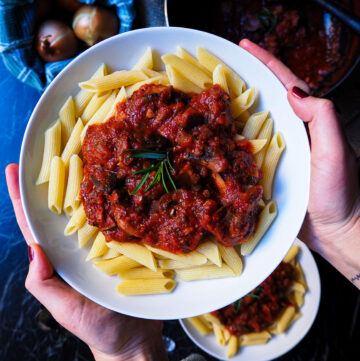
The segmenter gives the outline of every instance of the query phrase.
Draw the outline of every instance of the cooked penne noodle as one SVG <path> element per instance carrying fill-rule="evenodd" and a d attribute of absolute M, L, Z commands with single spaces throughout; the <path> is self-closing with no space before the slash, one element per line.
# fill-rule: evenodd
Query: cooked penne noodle
<path fill-rule="evenodd" d="M 285 142 L 284 138 L 281 133 L 276 133 L 271 140 L 265 155 L 264 162 L 261 169 L 263 172 L 263 177 L 260 181 L 260 183 L 263 187 L 264 194 L 264 198 L 268 200 L 271 198 L 273 185 L 274 176 L 281 156 L 285 149 Z"/>
<path fill-rule="evenodd" d="M 303 305 L 304 301 L 304 293 L 300 291 L 294 291 L 293 294 L 293 298 L 295 303 L 297 307 L 301 307 Z"/>
<path fill-rule="evenodd" d="M 215 242 L 209 241 L 207 241 L 202 243 L 197 247 L 196 251 L 206 256 L 209 260 L 215 264 L 220 267 L 222 266 L 222 258 L 221 258 L 218 246 Z"/>
<path fill-rule="evenodd" d="M 133 70 L 141 70 L 144 68 L 152 69 L 153 67 L 153 58 L 152 49 L 149 47 L 148 47 L 144 54 L 141 57 L 137 62 L 132 69 Z"/>
<path fill-rule="evenodd" d="M 293 245 L 288 252 L 283 260 L 284 262 L 289 263 L 294 259 L 296 258 L 299 252 L 299 246 L 295 245 Z"/>
<path fill-rule="evenodd" d="M 117 274 L 121 272 L 124 272 L 129 269 L 141 266 L 139 263 L 132 259 L 122 255 L 111 259 L 102 260 L 98 260 L 93 263 L 94 266 L 109 275 L 113 275 Z"/>
<path fill-rule="evenodd" d="M 54 156 L 51 162 L 49 183 L 48 192 L 48 207 L 54 214 L 60 215 L 62 212 L 64 194 L 65 178 L 65 166 L 60 157 Z"/>
<path fill-rule="evenodd" d="M 305 290 L 307 289 L 307 286 L 304 274 L 301 267 L 299 262 L 296 262 L 295 265 L 295 279 L 304 286 Z"/>
<path fill-rule="evenodd" d="M 177 282 L 172 279 L 151 279 L 149 280 L 145 279 L 140 280 L 126 280 L 121 282 L 117 287 L 117 291 L 122 294 L 129 295 L 135 295 L 156 294 L 169 293 L 177 286 Z"/>
<path fill-rule="evenodd" d="M 231 335 L 228 344 L 228 349 L 227 347 L 226 357 L 229 358 L 233 357 L 237 352 L 238 350 L 238 337 Z"/>
<path fill-rule="evenodd" d="M 87 256 L 86 261 L 88 261 L 102 256 L 107 252 L 108 248 L 106 244 L 105 238 L 102 232 L 98 232 L 98 233 Z"/>
<path fill-rule="evenodd" d="M 218 245 L 222 258 L 227 265 L 232 269 L 235 275 L 239 275 L 242 273 L 243 267 L 243 263 L 240 256 L 237 252 L 234 247 L 225 247 L 222 245 L 218 244 Z"/>
<path fill-rule="evenodd" d="M 293 306 L 288 306 L 282 313 L 274 326 L 270 328 L 270 332 L 274 334 L 279 334 L 285 332 L 288 328 L 292 322 L 293 319 L 295 315 L 295 307 Z"/>
<path fill-rule="evenodd" d="M 73 154 L 70 159 L 69 166 L 69 172 L 68 179 L 65 196 L 64 205 L 64 211 L 67 216 L 71 217 L 74 211 L 79 207 L 81 202 L 78 197 L 79 195 L 81 184 L 83 177 L 83 163 L 81 159 L 77 154 Z"/>
<path fill-rule="evenodd" d="M 256 154 L 262 150 L 265 146 L 267 143 L 267 139 L 249 139 L 248 141 L 252 146 L 252 154 Z"/>
<path fill-rule="evenodd" d="M 123 272 L 119 272 L 120 279 L 121 278 L 125 280 L 130 279 L 149 279 L 170 278 L 174 278 L 175 272 L 172 270 L 157 269 L 157 271 L 156 272 L 147 268 L 148 267 L 138 267 L 133 269 L 127 270 Z"/>
<path fill-rule="evenodd" d="M 123 70 L 121 71 L 117 71 L 101 78 L 91 79 L 85 82 L 79 84 L 81 88 L 93 92 L 101 92 L 115 89 L 120 88 L 123 86 L 128 86 L 144 80 L 148 77 L 140 70 L 131 70 L 129 71 Z"/>
<path fill-rule="evenodd" d="M 106 118 L 103 118 L 107 120 L 115 116 L 116 112 L 117 105 L 127 99 L 127 94 L 125 88 L 126 87 L 122 87 L 116 96 L 115 100 L 112 105 L 109 111 L 105 117 Z"/>
<path fill-rule="evenodd" d="M 237 96 L 238 96 L 244 91 L 246 87 L 244 82 L 239 75 L 234 72 L 234 71 L 218 58 L 213 54 L 207 50 L 201 47 L 197 47 L 197 57 L 200 63 L 201 64 L 212 73 L 215 69 L 218 64 L 222 64 L 226 70 L 227 79 L 227 83 L 232 92 Z"/>
<path fill-rule="evenodd" d="M 213 323 L 213 330 L 216 337 L 217 343 L 222 346 L 226 345 L 225 344 L 225 340 L 223 332 L 223 326 L 218 324 L 219 323 Z"/>
<path fill-rule="evenodd" d="M 161 72 L 155 71 L 151 69 L 149 69 L 143 68 L 142 70 L 149 78 L 160 77 L 161 77 L 161 84 L 166 85 L 170 84 L 169 78 L 168 77 L 166 71 L 165 72 Z"/>
<path fill-rule="evenodd" d="M 164 269 L 178 269 L 189 268 L 193 266 L 179 261 L 178 260 L 168 259 L 159 259 L 158 262 L 159 266 Z"/>
<path fill-rule="evenodd" d="M 38 185 L 45 183 L 49 181 L 50 175 L 51 162 L 54 156 L 60 156 L 61 144 L 61 125 L 58 119 L 55 124 L 45 131 L 45 137 L 42 163 L 40 171 L 36 183 Z"/>
<path fill-rule="evenodd" d="M 84 110 L 90 101 L 94 94 L 91 92 L 81 89 L 75 97 L 74 99 L 75 105 L 75 116 L 77 117 L 81 116 Z M 96 71 L 91 78 L 92 79 L 99 77 L 103 77 L 103 76 L 107 75 L 107 68 L 105 64 L 101 64 L 99 68 Z"/>
<path fill-rule="evenodd" d="M 207 314 L 203 314 L 202 317 L 213 325 L 213 324 L 217 324 L 221 326 L 222 325 L 219 319 L 210 313 L 205 313 Z"/>
<path fill-rule="evenodd" d="M 261 129 L 265 121 L 268 117 L 270 112 L 266 111 L 262 111 L 262 112 L 255 113 L 251 115 L 248 119 L 242 132 L 242 135 L 246 137 L 248 139 L 255 139 L 260 132 Z"/>
<path fill-rule="evenodd" d="M 75 106 L 73 98 L 70 95 L 60 110 L 59 114 L 59 118 L 61 123 L 62 146 L 64 147 L 70 137 L 70 136 L 75 125 Z"/>
<path fill-rule="evenodd" d="M 304 286 L 300 282 L 294 281 L 291 286 L 291 291 L 293 291 L 300 292 L 304 294 L 306 290 Z"/>
<path fill-rule="evenodd" d="M 179 45 L 177 48 L 177 56 L 186 61 L 192 64 L 197 67 L 202 71 L 208 75 L 208 76 L 212 76 L 212 71 L 210 71 L 206 68 L 193 56 L 188 52 L 181 47 Z"/>
<path fill-rule="evenodd" d="M 258 135 L 259 140 L 260 139 L 267 139 L 267 142 L 261 151 L 256 154 L 254 156 L 256 164 L 257 164 L 258 168 L 261 168 L 263 161 L 265 157 L 266 151 L 270 142 L 272 136 L 273 128 L 273 121 L 271 118 L 267 118 L 269 119 L 266 119 Z"/>
<path fill-rule="evenodd" d="M 169 65 L 166 65 L 166 71 L 171 85 L 175 88 L 184 92 L 190 92 L 198 94 L 202 91 L 202 89 L 184 77 L 173 67 Z"/>
<path fill-rule="evenodd" d="M 233 118 L 237 118 L 240 114 L 251 107 L 254 103 L 257 97 L 258 93 L 254 88 L 250 88 L 231 101 L 231 110 Z"/>
<path fill-rule="evenodd" d="M 156 271 L 157 267 L 155 259 L 151 251 L 142 245 L 134 243 L 122 243 L 114 241 L 108 243 L 108 247 L 116 249 L 117 251 L 126 256 L 145 266 L 154 271 Z"/>
<path fill-rule="evenodd" d="M 249 238 L 245 243 L 241 244 L 241 254 L 246 255 L 250 254 L 255 248 L 276 217 L 277 213 L 277 208 L 276 201 L 272 199 L 265 207 L 261 212 L 258 221 L 257 227 L 254 235 Z"/>
<path fill-rule="evenodd" d="M 200 252 L 193 251 L 189 253 L 185 254 L 174 254 L 170 252 L 157 248 L 149 246 L 150 245 L 145 245 L 149 250 L 156 254 L 158 254 L 177 261 L 191 265 L 201 265 L 205 264 L 207 260 L 206 257 L 199 253 Z"/>
<path fill-rule="evenodd" d="M 83 204 L 81 204 L 78 209 L 74 212 L 66 226 L 64 232 L 64 236 L 68 236 L 74 233 L 84 225 L 87 220 Z"/>
<path fill-rule="evenodd" d="M 78 231 L 78 244 L 79 248 L 83 247 L 88 241 L 88 240 L 98 232 L 98 228 L 91 225 L 86 222 Z"/>
<path fill-rule="evenodd" d="M 126 93 L 128 98 L 129 97 L 137 90 L 142 86 L 146 84 L 161 84 L 163 80 L 164 77 L 162 75 L 158 75 L 158 76 L 153 77 L 140 82 L 134 84 L 126 88 Z"/>
<path fill-rule="evenodd" d="M 212 80 L 210 76 L 205 73 L 196 66 L 184 60 L 173 54 L 167 54 L 162 56 L 162 59 L 165 65 L 169 65 L 173 67 L 186 78 L 199 87 L 204 89 L 212 85 Z"/>
<path fill-rule="evenodd" d="M 225 67 L 221 64 L 218 64 L 214 70 L 213 75 L 213 84 L 216 84 L 220 85 L 225 92 L 229 93 L 229 89 L 227 84 L 226 75 L 226 71 Z"/>
<path fill-rule="evenodd" d="M 111 94 L 111 91 L 99 94 L 93 94 L 93 96 L 84 111 L 81 117 L 84 123 L 84 124 L 88 123 L 93 116 L 108 98 Z"/>
<path fill-rule="evenodd" d="M 208 327 L 206 323 L 204 323 L 202 319 L 199 317 L 192 317 L 185 319 L 202 335 L 207 335 L 212 333 L 212 330 Z"/>
<path fill-rule="evenodd" d="M 80 137 L 82 132 L 84 128 L 81 118 L 79 118 L 75 126 L 67 143 L 62 153 L 61 158 L 64 163 L 65 166 L 68 167 L 70 159 L 72 155 L 80 153 L 81 149 L 81 142 Z"/>
<path fill-rule="evenodd" d="M 223 264 L 222 267 L 216 266 L 218 265 L 213 265 L 195 266 L 191 268 L 181 269 L 176 269 L 176 274 L 181 280 L 186 281 L 190 281 L 204 279 L 210 279 L 230 277 L 234 277 L 235 275 L 234 271 L 228 266 Z"/>
<path fill-rule="evenodd" d="M 228 342 L 231 336 L 231 335 L 227 328 L 224 327 L 223 330 L 223 332 L 226 344 Z"/>
<path fill-rule="evenodd" d="M 264 344 L 271 338 L 271 334 L 267 331 L 263 331 L 261 332 L 257 332 L 245 334 L 239 337 L 239 342 L 241 346 L 252 345 Z"/>
<path fill-rule="evenodd" d="M 110 248 L 109 249 L 107 245 L 107 251 L 102 258 L 103 260 L 115 258 L 121 255 L 121 252 L 120 254 L 117 250 Z M 139 265 L 140 267 L 140 264 Z"/>

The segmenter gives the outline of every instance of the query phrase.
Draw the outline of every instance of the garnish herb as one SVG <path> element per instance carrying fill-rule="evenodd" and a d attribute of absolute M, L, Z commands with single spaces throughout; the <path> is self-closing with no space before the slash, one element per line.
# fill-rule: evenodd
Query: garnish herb
<path fill-rule="evenodd" d="M 174 171 L 175 171 L 170 161 L 168 152 L 162 151 L 157 151 L 145 149 L 130 149 L 121 153 L 130 153 L 130 157 L 133 158 L 151 159 L 158 160 L 157 163 L 147 168 L 134 172 L 134 175 L 139 174 L 144 174 L 137 187 L 133 190 L 132 195 L 136 194 L 142 187 L 146 182 L 149 177 L 151 172 L 156 170 L 156 173 L 152 181 L 149 185 L 145 190 L 145 192 L 149 191 L 157 182 L 161 182 L 166 192 L 169 193 L 169 190 L 166 184 L 166 179 L 170 182 L 175 191 L 177 191 L 177 188 L 172 178 L 169 168 Z"/>
<path fill-rule="evenodd" d="M 247 294 L 240 299 L 236 301 L 232 304 L 232 308 L 235 313 L 238 313 L 240 309 L 242 301 L 245 297 L 248 297 L 258 299 L 260 298 L 259 294 L 263 289 L 262 287 L 258 286 L 252 292 Z"/>
<path fill-rule="evenodd" d="M 261 27 L 265 32 L 266 30 L 266 34 L 270 34 L 274 29 L 277 24 L 278 18 L 278 16 L 267 8 L 265 7 L 263 12 L 256 15 Z"/>

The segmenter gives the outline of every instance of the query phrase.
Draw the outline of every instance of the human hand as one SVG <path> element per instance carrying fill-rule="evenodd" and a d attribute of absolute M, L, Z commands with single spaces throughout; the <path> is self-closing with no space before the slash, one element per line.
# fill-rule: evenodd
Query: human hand
<path fill-rule="evenodd" d="M 308 95 L 308 86 L 291 72 L 288 68 L 272 55 L 260 47 L 245 38 L 239 45 L 263 62 L 278 78 L 288 90 L 287 98 L 295 113 L 307 124 L 309 132 L 311 145 L 311 167 L 310 196 L 307 214 L 299 236 L 313 249 L 329 260 L 332 264 L 353 281 L 357 277 L 360 268 L 359 261 L 355 259 L 360 249 L 360 227 L 359 223 L 360 207 L 359 185 L 358 181 L 356 159 L 346 139 L 332 102 L 326 99 L 316 98 Z M 350 263 L 345 267 L 344 262 Z"/>
<path fill-rule="evenodd" d="M 123 315 L 104 308 L 86 298 L 73 289 L 58 276 L 39 245 L 35 243 L 25 217 L 20 197 L 18 175 L 18 165 L 10 164 L 6 169 L 6 178 L 9 192 L 18 224 L 28 245 L 30 265 L 25 284 L 26 288 L 46 307 L 56 320 L 61 325 L 88 344 L 93 353 L 96 360 L 168 360 L 162 341 L 162 322 L 135 318 Z"/>

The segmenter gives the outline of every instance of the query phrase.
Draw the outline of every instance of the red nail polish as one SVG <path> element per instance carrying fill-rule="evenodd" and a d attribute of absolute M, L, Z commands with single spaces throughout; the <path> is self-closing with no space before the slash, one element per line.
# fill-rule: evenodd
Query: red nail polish
<path fill-rule="evenodd" d="M 292 92 L 296 97 L 301 99 L 305 98 L 309 96 L 309 94 L 305 92 L 305 91 L 300 88 L 295 86 L 295 87 L 292 88 Z"/>
<path fill-rule="evenodd" d="M 28 254 L 29 262 L 31 263 L 33 260 L 34 256 L 34 252 L 31 246 L 28 246 Z"/>

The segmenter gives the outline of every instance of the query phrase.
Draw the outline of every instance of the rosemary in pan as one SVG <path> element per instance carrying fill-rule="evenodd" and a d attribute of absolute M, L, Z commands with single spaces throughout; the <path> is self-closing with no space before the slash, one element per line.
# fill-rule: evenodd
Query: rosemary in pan
<path fill-rule="evenodd" d="M 251 293 L 247 294 L 240 299 L 236 301 L 232 304 L 232 308 L 235 313 L 238 313 L 240 309 L 242 301 L 245 297 L 248 297 L 258 299 L 260 298 L 259 294 L 263 289 L 263 288 L 259 286 Z"/>
<path fill-rule="evenodd" d="M 271 34 L 271 33 L 275 28 L 277 24 L 278 20 L 278 19 L 277 15 L 269 10 L 269 9 L 265 7 L 263 12 L 256 15 L 261 27 L 266 33 L 267 34 Z"/>
<path fill-rule="evenodd" d="M 143 186 L 146 182 L 150 175 L 151 171 L 156 171 L 155 175 L 152 181 L 145 190 L 145 192 L 149 191 L 157 182 L 161 182 L 166 192 L 169 193 L 169 190 L 166 184 L 166 178 L 170 182 L 175 191 L 177 191 L 177 188 L 171 176 L 170 169 L 175 171 L 170 161 L 168 152 L 164 151 L 157 151 L 145 149 L 130 149 L 123 152 L 124 153 L 130 153 L 130 157 L 132 158 L 153 159 L 158 161 L 155 164 L 147 168 L 134 172 L 134 175 L 139 174 L 144 174 L 136 188 L 133 190 L 132 195 L 136 194 Z"/>

